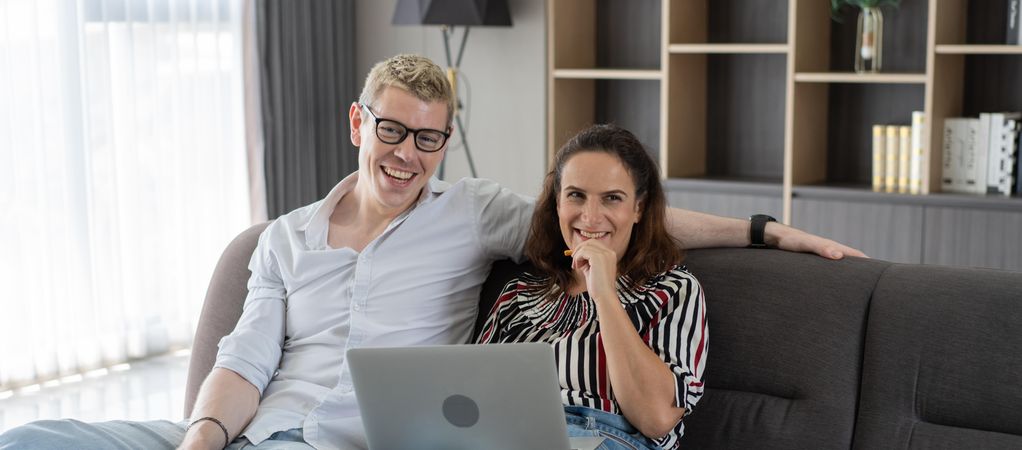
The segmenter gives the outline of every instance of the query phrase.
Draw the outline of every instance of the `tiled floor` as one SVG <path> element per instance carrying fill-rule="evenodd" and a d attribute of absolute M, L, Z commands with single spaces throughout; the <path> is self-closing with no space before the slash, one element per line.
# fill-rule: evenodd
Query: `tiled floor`
<path fill-rule="evenodd" d="M 58 385 L 39 386 L 38 389 L 18 390 L 11 394 L 0 394 L 0 432 L 28 422 L 41 419 L 72 418 L 90 422 L 119 419 L 138 420 L 151 420 L 160 419 L 181 420 L 189 355 L 185 351 L 172 355 L 168 355 L 131 363 L 128 368 L 121 366 L 104 374 L 98 373 L 89 374 L 78 381 L 72 379 Z"/>

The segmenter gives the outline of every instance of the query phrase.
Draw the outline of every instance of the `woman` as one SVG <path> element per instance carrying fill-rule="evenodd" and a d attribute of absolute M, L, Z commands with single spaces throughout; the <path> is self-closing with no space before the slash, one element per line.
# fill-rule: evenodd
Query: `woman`
<path fill-rule="evenodd" d="M 666 202 L 656 165 L 632 133 L 612 125 L 596 125 L 581 132 L 558 151 L 552 171 L 548 174 L 532 220 L 526 253 L 539 272 L 525 275 L 508 283 L 495 304 L 479 338 L 479 343 L 549 342 L 554 348 L 570 436 L 602 436 L 607 449 L 676 449 L 685 427 L 681 419 L 690 412 L 702 395 L 702 374 L 706 359 L 707 335 L 703 294 L 697 280 L 680 265 L 683 254 L 665 229 Z"/>

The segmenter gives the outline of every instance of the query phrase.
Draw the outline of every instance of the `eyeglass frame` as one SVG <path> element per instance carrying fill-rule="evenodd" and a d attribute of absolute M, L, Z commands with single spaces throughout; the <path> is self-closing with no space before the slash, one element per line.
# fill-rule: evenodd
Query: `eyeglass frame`
<path fill-rule="evenodd" d="M 388 144 L 395 145 L 400 144 L 406 140 L 409 135 L 413 135 L 413 142 L 417 150 L 428 153 L 434 153 L 439 151 L 444 148 L 452 133 L 450 133 L 434 129 L 426 128 L 413 129 L 398 121 L 391 119 L 378 117 L 367 104 L 359 103 L 359 105 L 367 111 L 373 118 L 375 122 L 374 130 L 377 137 L 380 141 Z M 391 122 L 400 126 L 405 130 L 402 136 L 396 142 L 389 142 L 380 136 L 379 127 L 382 121 Z M 419 132 L 433 132 L 438 133 L 444 137 L 443 141 L 440 144 L 435 150 L 428 150 L 421 147 L 417 139 Z"/>

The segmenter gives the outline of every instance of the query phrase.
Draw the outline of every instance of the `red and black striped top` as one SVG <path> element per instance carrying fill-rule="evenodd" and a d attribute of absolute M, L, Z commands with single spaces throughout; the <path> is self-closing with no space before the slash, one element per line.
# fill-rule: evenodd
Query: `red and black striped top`
<path fill-rule="evenodd" d="M 508 283 L 492 309 L 479 337 L 479 343 L 544 342 L 553 344 L 564 404 L 594 408 L 616 414 L 622 414 L 610 384 L 595 303 L 586 292 L 574 295 L 560 294 L 554 297 L 542 289 L 544 278 L 526 274 Z M 706 359 L 708 337 L 704 296 L 698 281 L 683 267 L 676 267 L 650 279 L 638 288 L 632 288 L 627 276 L 617 279 L 617 292 L 621 302 L 637 331 L 649 347 L 660 356 L 676 378 L 675 405 L 691 412 L 703 394 L 702 378 Z M 667 436 L 651 437 L 661 448 L 676 449 L 684 430 L 684 421 L 680 421 Z"/>

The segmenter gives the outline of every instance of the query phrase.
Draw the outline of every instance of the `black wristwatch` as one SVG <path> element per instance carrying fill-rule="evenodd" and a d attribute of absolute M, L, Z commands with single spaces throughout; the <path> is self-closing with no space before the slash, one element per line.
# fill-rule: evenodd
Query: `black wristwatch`
<path fill-rule="evenodd" d="M 755 214 L 750 217 L 750 248 L 766 248 L 767 246 L 765 239 L 765 227 L 768 222 L 776 222 L 776 219 L 768 215 L 762 214 Z"/>

